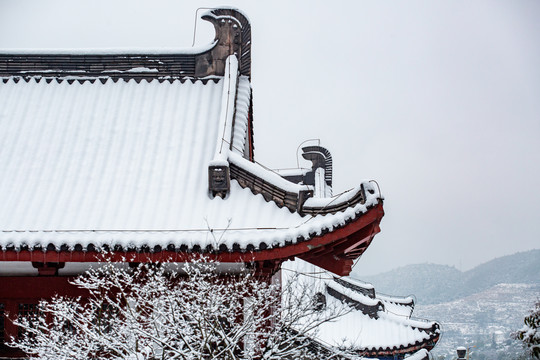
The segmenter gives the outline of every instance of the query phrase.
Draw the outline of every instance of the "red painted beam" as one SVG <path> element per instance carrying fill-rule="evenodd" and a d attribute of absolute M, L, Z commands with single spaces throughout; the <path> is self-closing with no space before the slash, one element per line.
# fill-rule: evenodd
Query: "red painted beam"
<path fill-rule="evenodd" d="M 353 259 L 342 258 L 335 256 L 327 255 L 322 257 L 303 259 L 319 267 L 329 271 L 339 276 L 345 276 L 349 275 L 352 269 L 353 263 Z"/>
<path fill-rule="evenodd" d="M 353 260 L 360 256 L 367 247 L 366 245 L 361 251 L 353 253 L 351 251 L 356 250 L 360 250 L 360 247 L 371 241 L 375 234 L 380 231 L 379 225 L 375 223 L 367 226 L 356 233 L 340 241 L 325 245 L 325 252 L 316 251 L 299 255 L 300 258 L 311 263 L 334 273 L 340 276 L 344 276 L 349 275 L 353 264 Z"/>
<path fill-rule="evenodd" d="M 361 245 L 367 242 L 370 243 L 373 238 L 376 234 L 380 232 L 380 228 L 378 223 L 373 223 L 371 229 L 365 228 L 361 231 L 352 236 L 356 239 L 352 244 L 343 251 L 346 254 L 351 252 L 358 248 Z"/>

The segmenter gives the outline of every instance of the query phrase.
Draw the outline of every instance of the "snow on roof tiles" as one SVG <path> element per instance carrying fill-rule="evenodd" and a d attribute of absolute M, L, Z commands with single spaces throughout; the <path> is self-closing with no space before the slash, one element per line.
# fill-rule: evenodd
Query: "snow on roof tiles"
<path fill-rule="evenodd" d="M 425 360 L 429 359 L 429 354 L 427 350 L 425 349 L 420 349 L 418 351 L 406 358 L 408 360 Z"/>
<path fill-rule="evenodd" d="M 364 204 L 359 203 L 333 215 L 306 217 L 282 208 L 232 181 L 230 194 L 225 200 L 218 198 L 211 199 L 208 194 L 208 166 L 216 151 L 225 80 L 219 78 L 209 81 L 161 82 L 155 81 L 55 82 L 10 80 L 0 85 L 0 166 L 6 175 L 0 179 L 0 245 L 18 247 L 24 244 L 46 246 L 52 243 L 58 250 L 63 244 L 72 250 L 76 244 L 113 245 L 135 248 L 143 246 L 194 246 L 219 248 L 223 244 L 230 249 L 236 244 L 243 250 L 251 243 L 256 249 L 263 241 L 266 247 L 275 247 L 342 226 L 378 202 L 378 194 L 370 195 Z M 240 76 L 237 91 L 233 143 L 242 149 L 242 133 L 246 129 L 250 92 L 247 78 Z M 302 186 L 291 183 L 242 157 L 236 150 L 229 154 L 230 160 L 273 182 L 296 191 Z"/>
<path fill-rule="evenodd" d="M 409 320 L 394 316 L 384 313 L 380 313 L 378 318 L 372 318 L 359 311 L 352 311 L 333 322 L 326 322 L 319 327 L 318 338 L 327 343 L 334 345 L 343 345 L 364 351 L 371 351 L 379 349 L 384 349 L 393 350 L 403 347 L 413 346 L 429 340 L 433 337 L 431 333 L 422 329 L 409 324 Z M 327 301 L 335 302 L 340 300 L 331 298 Z"/>
<path fill-rule="evenodd" d="M 343 294 L 350 294 L 351 292 L 359 294 L 348 297 L 354 299 L 359 295 L 365 296 L 366 294 L 370 297 L 382 303 L 386 312 L 405 317 L 410 318 L 414 309 L 414 303 L 415 301 L 413 296 L 402 297 L 385 295 L 380 293 L 375 293 L 375 290 L 372 284 L 348 277 L 343 278 L 336 278 L 335 282 L 343 284 Z M 365 301 L 359 300 L 366 304 L 368 304 Z"/>
<path fill-rule="evenodd" d="M 388 308 L 388 304 L 383 301 L 384 309 L 377 312 L 376 316 L 371 316 L 361 311 L 353 310 L 335 321 L 322 324 L 317 335 L 323 342 L 335 345 L 343 345 L 365 353 L 369 356 L 390 354 L 395 352 L 408 353 L 420 347 L 427 347 L 431 348 L 438 339 L 440 332 L 439 326 L 436 322 L 411 319 L 412 308 L 407 314 L 398 312 L 394 307 Z M 327 296 L 327 303 L 330 308 L 340 301 L 336 296 Z M 353 299 L 366 305 L 370 304 L 365 301 L 367 297 L 357 296 Z M 327 284 L 334 288 L 336 283 L 331 281 Z"/>
<path fill-rule="evenodd" d="M 295 279 L 292 274 L 298 274 L 301 282 L 307 284 L 308 288 L 312 288 L 322 292 L 326 287 L 326 308 L 335 309 L 341 306 L 349 306 L 351 310 L 335 320 L 322 323 L 315 334 L 316 338 L 326 344 L 353 349 L 364 356 L 371 357 L 386 356 L 398 353 L 405 354 L 411 354 L 421 348 L 431 348 L 440 335 L 440 327 L 436 322 L 411 319 L 410 315 L 396 314 L 386 308 L 387 303 L 377 297 L 371 298 L 352 288 L 344 285 L 344 281 L 359 286 L 373 289 L 372 285 L 353 280 L 349 277 L 336 278 L 331 274 L 316 266 L 299 259 L 283 263 L 285 285 L 291 278 Z M 376 312 L 375 316 L 362 310 L 370 310 L 373 306 L 382 303 L 384 306 Z M 349 299 L 363 306 L 358 307 L 337 295 L 344 294 Z"/>
<path fill-rule="evenodd" d="M 249 111 L 251 92 L 251 86 L 248 77 L 240 75 L 238 83 L 236 105 L 235 103 L 236 112 L 234 121 L 233 136 L 232 151 L 236 152 L 242 155 L 245 154 L 248 132 Z"/>
<path fill-rule="evenodd" d="M 412 303 L 408 305 L 406 304 L 401 304 L 393 302 L 388 301 L 381 298 L 377 294 L 377 298 L 383 302 L 386 311 L 389 313 L 400 316 L 409 318 L 412 314 L 414 309 L 414 304 Z"/>

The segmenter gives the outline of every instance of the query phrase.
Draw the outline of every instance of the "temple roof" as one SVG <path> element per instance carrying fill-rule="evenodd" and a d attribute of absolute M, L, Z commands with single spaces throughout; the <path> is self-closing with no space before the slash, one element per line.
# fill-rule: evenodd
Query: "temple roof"
<path fill-rule="evenodd" d="M 412 307 L 407 307 L 409 311 L 396 310 L 395 303 L 379 298 L 376 294 L 374 298 L 366 297 L 355 289 L 342 284 L 350 281 L 348 277 L 326 282 L 327 292 L 327 302 L 330 307 L 332 302 L 343 302 L 355 310 L 346 314 L 334 322 L 325 323 L 320 326 L 318 337 L 327 343 L 338 343 L 354 349 L 365 356 L 370 357 L 385 356 L 397 354 L 410 354 L 422 348 L 431 349 L 438 340 L 440 333 L 440 325 L 433 321 L 418 320 L 411 318 L 412 312 Z"/>
<path fill-rule="evenodd" d="M 285 273 L 285 283 L 291 278 L 291 274 L 298 274 L 301 283 L 308 284 L 306 288 L 315 289 L 325 294 L 325 307 L 331 313 L 340 307 L 344 306 L 349 309 L 336 319 L 321 323 L 314 334 L 315 339 L 327 346 L 335 346 L 341 349 L 347 349 L 367 358 L 390 357 L 397 355 L 426 355 L 425 351 L 432 349 L 438 341 L 441 333 L 440 326 L 437 322 L 413 318 L 412 313 L 414 302 L 412 297 L 400 297 L 384 295 L 379 296 L 372 285 L 347 277 L 336 277 L 320 268 L 299 260 L 292 262 L 286 262 L 283 266 Z"/>
<path fill-rule="evenodd" d="M 351 190 L 331 196 L 331 158 L 327 149 L 307 148 L 304 157 L 322 165 L 309 173 L 311 183 L 290 179 L 259 164 L 254 159 L 250 52 L 251 46 L 250 27 L 245 16 L 233 9 L 215 9 L 203 15 L 216 26 L 216 40 L 200 49 L 149 51 L 3 51 L 0 56 L 0 164 L 3 174 L 0 181 L 0 249 L 12 251 L 41 249 L 59 253 L 115 250 L 154 253 L 162 252 L 257 253 L 261 260 L 304 254 L 311 261 L 329 252 L 329 244 L 339 245 L 341 250 L 333 255 L 342 257 L 346 264 L 334 269 L 336 273 L 349 271 L 352 260 L 360 255 L 370 243 L 382 216 L 382 200 L 377 187 L 368 181 L 361 181 Z M 289 252 L 262 256 L 260 252 L 287 247 Z M 303 247 L 290 247 L 305 242 Z"/>

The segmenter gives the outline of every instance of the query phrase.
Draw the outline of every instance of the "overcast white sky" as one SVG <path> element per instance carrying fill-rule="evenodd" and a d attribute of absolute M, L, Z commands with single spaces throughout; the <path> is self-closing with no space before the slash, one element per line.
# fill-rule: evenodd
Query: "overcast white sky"
<path fill-rule="evenodd" d="M 256 159 L 271 168 L 296 167 L 296 148 L 305 139 L 316 138 L 333 153 L 335 193 L 350 188 L 363 179 L 377 179 L 386 198 L 382 230 L 357 265 L 360 274 L 373 274 L 407 264 L 426 262 L 454 265 L 465 270 L 498 256 L 540 247 L 540 2 L 536 1 L 340 1 L 231 1 L 227 4 L 241 8 L 251 19 Z M 223 1 L 36 1 L 0 0 L 0 48 L 18 48 L 191 47 L 196 8 L 223 5 Z M 200 20 L 197 44 L 207 43 L 214 37 L 211 26 Z"/>

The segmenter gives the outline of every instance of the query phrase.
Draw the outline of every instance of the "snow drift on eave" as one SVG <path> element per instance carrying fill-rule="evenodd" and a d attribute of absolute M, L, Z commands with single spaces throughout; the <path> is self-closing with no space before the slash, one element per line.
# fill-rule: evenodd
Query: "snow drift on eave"
<path fill-rule="evenodd" d="M 235 243 L 243 250 L 251 243 L 256 249 L 262 242 L 267 247 L 279 246 L 343 225 L 378 202 L 378 194 L 369 195 L 365 204 L 359 204 L 335 215 L 302 217 L 242 188 L 233 179 L 228 199 L 208 197 L 208 165 L 214 156 L 222 103 L 224 79 L 202 82 L 117 81 L 73 83 L 41 82 L 32 79 L 28 81 L 0 83 L 0 167 L 4 171 L 0 181 L 0 240 L 1 246 L 66 245 L 72 249 L 76 244 L 115 245 L 126 247 L 181 245 L 219 248 L 222 243 L 231 249 Z M 246 130 L 250 91 L 248 78 L 239 76 L 233 142 L 243 151 Z"/>
<path fill-rule="evenodd" d="M 316 292 L 324 293 L 326 298 L 325 309 L 329 309 L 329 313 L 342 307 L 349 310 L 343 315 L 331 321 L 325 322 L 318 326 L 312 335 L 324 344 L 351 349 L 369 357 L 386 352 L 395 354 L 400 353 L 410 353 L 429 346 L 438 339 L 440 332 L 439 326 L 436 322 L 411 319 L 411 313 L 405 314 L 398 314 L 387 308 L 387 302 L 388 296 L 382 296 L 383 300 L 376 295 L 372 298 L 337 283 L 333 275 L 322 269 L 299 259 L 285 262 L 282 266 L 284 288 L 288 289 L 287 285 L 292 280 L 301 284 L 298 288 L 302 289 L 309 288 Z M 338 291 L 354 301 L 367 306 L 371 306 L 383 303 L 383 308 L 376 312 L 376 316 L 370 316 L 344 302 L 327 292 L 329 287 Z M 341 280 L 374 289 L 370 284 L 361 284 L 348 277 L 342 277 Z"/>

